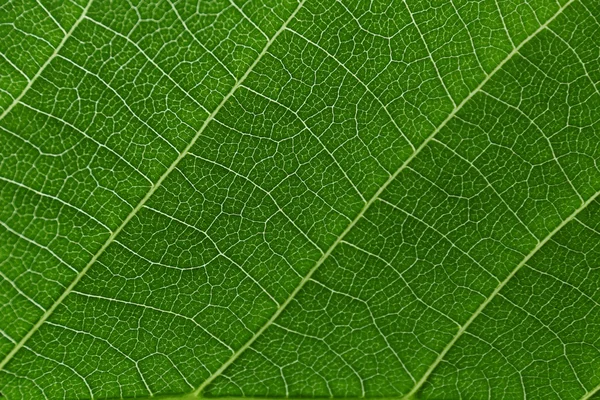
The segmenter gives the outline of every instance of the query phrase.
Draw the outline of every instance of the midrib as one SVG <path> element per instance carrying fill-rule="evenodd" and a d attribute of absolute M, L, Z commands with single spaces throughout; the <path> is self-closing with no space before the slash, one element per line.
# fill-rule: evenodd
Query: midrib
<path fill-rule="evenodd" d="M 266 323 L 218 369 L 193 392 L 193 396 L 199 396 L 203 389 L 224 372 L 278 317 L 295 297 L 315 272 L 332 253 L 380 195 L 462 108 L 515 54 L 528 42 L 543 30 L 575 0 L 569 0 L 549 19 L 508 54 L 461 103 L 456 106 L 452 111 L 386 181 L 366 203 L 357 215 L 338 237 Z M 108 239 L 57 300 L 6 357 L 0 364 L 0 371 L 62 302 L 106 249 L 136 214 L 187 154 L 209 124 L 228 100 L 242 84 L 265 54 L 276 39 L 293 19 L 306 0 L 302 0 L 284 23 L 268 42 L 258 56 L 206 120 L 190 142 L 115 231 L 110 235 Z M 417 392 L 449 350 L 467 328 L 496 295 L 526 262 L 548 241 L 562 228 L 598 196 L 599 191 L 566 219 L 532 250 L 480 306 L 448 344 L 423 376 L 406 396 L 408 398 Z M 80 18 L 68 33 L 50 58 L 30 82 L 22 93 L 0 117 L 1 120 L 22 97 L 34 81 L 60 49 L 68 37 L 84 17 L 92 1 L 91 0 Z"/>

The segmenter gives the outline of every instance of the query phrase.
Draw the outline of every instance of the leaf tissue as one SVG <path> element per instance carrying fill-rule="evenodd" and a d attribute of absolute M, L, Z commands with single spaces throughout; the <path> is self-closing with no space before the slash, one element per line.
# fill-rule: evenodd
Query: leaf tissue
<path fill-rule="evenodd" d="M 27 399 L 203 398 L 600 399 L 600 2 L 588 0 L 0 0 L 0 396 L 8 400 Z"/>

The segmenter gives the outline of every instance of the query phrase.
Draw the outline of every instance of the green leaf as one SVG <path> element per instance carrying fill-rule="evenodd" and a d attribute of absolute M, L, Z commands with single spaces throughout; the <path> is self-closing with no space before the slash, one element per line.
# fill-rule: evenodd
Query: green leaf
<path fill-rule="evenodd" d="M 304 398 L 589 399 L 600 394 L 600 34 L 600 4 L 595 0 L 165 0 L 6 0 L 0 3 L 0 348 L 0 397 L 8 399 L 173 398 L 219 397 Z"/>

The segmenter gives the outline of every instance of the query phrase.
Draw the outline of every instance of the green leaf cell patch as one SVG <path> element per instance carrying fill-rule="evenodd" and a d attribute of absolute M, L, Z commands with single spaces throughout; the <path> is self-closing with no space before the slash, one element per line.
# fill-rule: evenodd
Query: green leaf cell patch
<path fill-rule="evenodd" d="M 185 0 L 3 0 L 0 4 L 0 391 L 5 399 L 228 398 L 543 399 L 593 399 L 600 391 L 600 2 L 593 0 Z"/>

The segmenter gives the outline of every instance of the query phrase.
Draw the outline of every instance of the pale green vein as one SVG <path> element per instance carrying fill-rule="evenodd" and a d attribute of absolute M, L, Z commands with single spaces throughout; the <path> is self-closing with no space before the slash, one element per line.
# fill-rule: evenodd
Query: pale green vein
<path fill-rule="evenodd" d="M 433 60 L 433 55 L 418 24 L 417 24 L 413 14 L 406 0 L 402 0 L 411 18 L 412 23 L 416 29 L 423 44 L 433 67 L 435 70 L 438 78 L 446 94 L 452 103 L 455 108 L 456 104 L 454 99 L 450 93 L 440 72 L 434 59 Z"/>
<path fill-rule="evenodd" d="M 366 200 L 354 182 L 350 178 L 345 170 L 334 155 L 335 149 L 333 152 L 327 147 L 323 141 L 300 116 L 298 112 L 287 106 L 249 87 L 245 87 L 245 89 L 258 96 L 282 108 L 288 112 L 294 115 L 303 126 L 319 144 L 329 156 L 338 169 L 344 176 L 345 178 L 364 203 Z"/>
<path fill-rule="evenodd" d="M 600 392 L 600 384 L 598 384 L 598 385 L 588 392 L 582 396 L 580 400 L 586 400 L 590 399 L 596 394 L 599 392 Z"/>
<path fill-rule="evenodd" d="M 449 343 L 445 347 L 428 369 L 419 381 L 407 395 L 406 398 L 409 398 L 419 390 L 437 366 L 444 358 L 448 352 L 472 323 L 483 311 L 487 306 L 495 297 L 527 262 L 558 232 L 566 225 L 574 219 L 582 211 L 600 195 L 600 191 L 596 193 L 586 201 L 556 227 L 541 241 L 531 250 L 528 254 L 511 272 L 494 290 L 461 327 Z"/>
<path fill-rule="evenodd" d="M 0 370 L 2 370 L 5 366 L 52 314 L 89 270 L 124 228 L 137 214 L 143 207 L 148 200 L 177 166 L 180 161 L 185 157 L 201 135 L 216 115 L 241 85 L 260 61 L 277 38 L 285 29 L 288 23 L 293 19 L 303 3 L 303 0 L 280 28 L 266 44 L 261 52 L 245 73 L 240 79 L 231 89 L 205 121 L 190 142 L 135 207 L 128 215 L 117 229 L 113 231 L 106 241 L 60 296 L 28 332 L 7 355 L 0 363 Z M 89 2 L 83 14 L 69 32 L 71 33 L 76 27 L 85 17 L 85 13 L 89 8 L 91 1 Z M 57 55 L 58 51 L 56 51 L 51 58 L 53 58 Z M 44 64 L 44 68 L 51 60 Z M 36 77 L 41 74 L 42 68 Z M 24 92 L 15 102 L 23 96 Z M 27 89 L 32 85 L 28 85 Z"/>
<path fill-rule="evenodd" d="M 406 398 L 409 398 L 418 392 L 423 385 L 448 352 L 467 329 L 472 322 L 476 319 L 493 299 L 512 278 L 531 258 L 538 251 L 563 227 L 577 216 L 577 214 L 587 207 L 600 193 L 598 191 L 586 201 L 569 216 L 550 232 L 543 240 L 539 241 L 535 247 L 529 253 L 494 290 L 463 325 L 430 366 L 422 377 L 407 395 Z M 570 0 L 564 5 L 549 19 L 511 52 L 509 56 L 501 64 L 505 63 L 510 57 L 518 52 L 522 46 L 534 37 L 540 32 L 547 28 L 550 23 L 562 13 L 562 11 L 576 0 Z"/>
<path fill-rule="evenodd" d="M 73 32 L 85 17 L 85 16 L 91 5 L 93 0 L 90 0 L 80 16 L 67 33 L 51 55 L 28 83 L 20 94 L 13 101 L 0 116 L 1 121 L 20 101 L 44 70 L 57 55 Z M 25 343 L 31 336 L 47 318 L 57 306 L 59 302 L 57 302 L 44 313 L 40 319 L 24 337 L 19 341 L 0 363 L 0 370 L 2 370 L 7 363 L 22 348 Z"/>
<path fill-rule="evenodd" d="M 66 42 L 71 36 L 74 31 L 77 27 L 84 19 L 93 1 L 94 0 L 90 0 L 86 6 L 83 10 L 80 16 L 73 25 L 50 56 L 44 63 L 35 75 L 29 80 L 27 84 L 22 91 L 4 111 L 0 115 L 0 120 L 2 120 L 20 101 L 51 62 L 58 54 Z"/>
<path fill-rule="evenodd" d="M 575 0 L 570 0 L 560 8 L 557 12 L 509 53 L 472 92 L 455 107 L 444 120 L 417 148 L 387 180 L 365 204 L 362 209 L 309 271 L 287 298 L 263 326 L 218 369 L 200 385 L 194 393 L 197 397 L 215 379 L 219 376 L 257 340 L 262 334 L 279 316 L 292 301 L 316 271 L 332 253 L 344 238 L 361 219 L 370 207 L 396 178 L 434 138 L 447 124 L 485 85 L 499 70 L 518 53 L 522 47 L 543 30 Z M 437 364 L 435 364 L 428 371 L 425 376 L 421 378 L 407 396 L 412 396 L 422 385 Z"/>
<path fill-rule="evenodd" d="M 372 97 L 382 108 L 393 125 L 398 132 L 411 148 L 415 152 L 415 148 L 414 146 L 407 136 L 398 125 L 388 109 L 386 104 L 371 90 L 367 83 L 360 79 L 355 72 L 351 70 L 341 61 L 339 59 L 317 43 L 311 40 L 300 33 L 292 29 L 287 29 L 292 33 L 316 48 L 334 61 L 357 81 Z"/>

